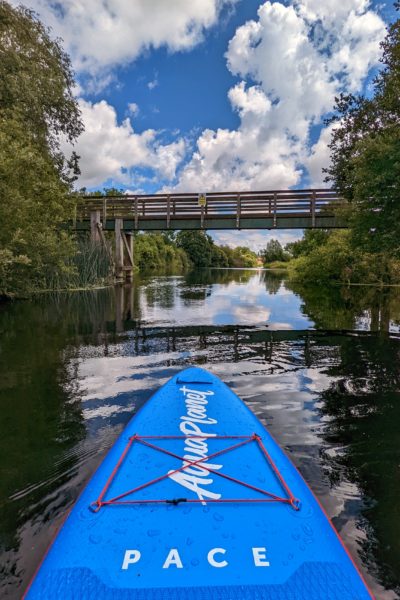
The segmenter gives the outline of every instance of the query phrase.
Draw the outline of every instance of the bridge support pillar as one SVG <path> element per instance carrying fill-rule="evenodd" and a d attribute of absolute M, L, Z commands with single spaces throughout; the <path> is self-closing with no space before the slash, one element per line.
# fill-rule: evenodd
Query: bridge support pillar
<path fill-rule="evenodd" d="M 117 218 L 115 220 L 115 273 L 116 283 L 122 283 L 124 279 L 124 251 L 122 233 L 123 235 L 123 219 Z"/>
<path fill-rule="evenodd" d="M 125 264 L 126 280 L 129 282 L 133 280 L 134 258 L 134 239 L 133 232 L 130 232 L 122 235 L 126 236 L 125 237 L 126 245 Z"/>
<path fill-rule="evenodd" d="M 91 239 L 92 243 L 101 243 L 101 235 L 100 231 L 101 227 L 101 216 L 100 210 L 95 210 L 90 213 L 90 221 Z"/>
<path fill-rule="evenodd" d="M 119 218 L 115 218 L 115 271 L 116 283 L 121 283 L 126 279 L 128 281 L 132 281 L 133 277 L 134 259 L 133 236 L 133 232 L 125 233 L 123 230 L 123 219 Z"/>

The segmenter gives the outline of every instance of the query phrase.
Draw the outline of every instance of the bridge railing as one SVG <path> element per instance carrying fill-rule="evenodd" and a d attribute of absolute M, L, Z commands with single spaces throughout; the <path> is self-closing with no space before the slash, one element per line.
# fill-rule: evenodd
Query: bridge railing
<path fill-rule="evenodd" d="M 334 216 L 334 207 L 342 204 L 343 200 L 334 189 L 306 189 L 304 190 L 282 190 L 243 192 L 209 193 L 203 206 L 198 193 L 111 196 L 103 197 L 85 196 L 78 205 L 77 220 L 88 220 L 92 211 L 101 211 L 103 223 L 108 219 L 120 218 L 134 220 L 137 228 L 141 220 L 156 220 L 165 219 L 168 224 L 172 220 L 223 218 L 234 218 L 242 220 L 249 218 L 272 217 L 276 218 L 284 216 L 297 217 L 310 217 L 314 220 L 316 215 Z"/>

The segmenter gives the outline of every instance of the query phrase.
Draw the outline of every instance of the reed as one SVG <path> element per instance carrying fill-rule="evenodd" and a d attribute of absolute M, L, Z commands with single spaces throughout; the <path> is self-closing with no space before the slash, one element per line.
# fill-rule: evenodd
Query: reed
<path fill-rule="evenodd" d="M 92 242 L 86 238 L 76 240 L 76 253 L 67 259 L 62 269 L 58 269 L 48 273 L 45 288 L 49 290 L 82 289 L 89 288 L 112 282 L 112 268 L 111 259 L 109 254 L 104 246 Z"/>
<path fill-rule="evenodd" d="M 102 245 L 91 242 L 90 240 L 84 239 L 77 242 L 78 252 L 72 259 L 75 269 L 74 284 L 78 287 L 83 287 L 96 285 L 107 281 L 111 276 L 112 267 L 111 260 L 106 248 Z"/>

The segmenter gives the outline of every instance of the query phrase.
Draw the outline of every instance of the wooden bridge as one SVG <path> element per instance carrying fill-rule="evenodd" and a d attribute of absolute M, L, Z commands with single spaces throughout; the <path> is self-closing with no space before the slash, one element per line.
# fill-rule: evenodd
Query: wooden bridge
<path fill-rule="evenodd" d="M 205 194 L 161 194 L 133 196 L 84 197 L 78 207 L 76 229 L 89 229 L 91 219 L 101 221 L 103 230 L 114 230 L 116 219 L 123 219 L 123 230 L 132 231 L 136 230 L 229 229 L 273 229 L 336 228 L 341 226 L 333 209 L 344 202 L 335 190 L 325 189 L 300 190 L 213 193 Z M 96 219 L 92 213 L 97 213 Z"/>
<path fill-rule="evenodd" d="M 103 243 L 111 254 L 104 232 L 108 230 L 115 232 L 115 269 L 117 281 L 122 281 L 125 274 L 128 279 L 132 279 L 133 259 L 133 235 L 134 231 L 185 230 L 270 229 L 338 228 L 346 226 L 338 217 L 336 209 L 345 203 L 335 190 L 327 189 L 307 189 L 299 190 L 211 193 L 207 194 L 181 193 L 175 194 L 134 195 L 95 197 L 87 196 L 80 199 L 77 210 L 74 226 L 77 231 L 90 230 L 93 241 Z"/>

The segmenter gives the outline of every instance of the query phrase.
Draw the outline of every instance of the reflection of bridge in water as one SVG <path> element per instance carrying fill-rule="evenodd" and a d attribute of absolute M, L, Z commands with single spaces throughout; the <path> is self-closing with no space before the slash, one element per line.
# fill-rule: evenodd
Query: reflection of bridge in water
<path fill-rule="evenodd" d="M 321 346 L 337 345 L 337 338 L 349 335 L 349 329 L 319 330 L 274 329 L 267 326 L 237 325 L 170 325 L 166 326 L 149 324 L 141 320 L 139 288 L 135 286 L 120 286 L 115 289 L 115 316 L 109 314 L 104 321 L 96 326 L 97 332 L 102 329 L 106 333 L 126 334 L 129 338 L 132 351 L 137 355 L 157 353 L 186 352 L 194 351 L 198 352 L 205 351 L 205 360 L 212 359 L 214 353 L 220 357 L 223 348 L 228 360 L 236 362 L 248 358 L 260 359 L 268 363 L 272 363 L 274 354 L 292 350 L 297 344 L 303 361 L 307 367 L 316 366 L 321 358 Z M 365 328 L 355 332 L 351 335 L 364 337 L 372 331 L 384 333 L 389 332 L 390 318 L 390 311 L 386 303 L 379 307 L 373 307 L 369 312 L 369 330 Z M 315 354 L 312 348 L 317 345 L 320 353 Z M 292 355 L 289 362 L 293 362 Z"/>
<path fill-rule="evenodd" d="M 322 290 L 318 288 L 292 289 L 286 280 L 285 287 L 295 293 L 302 301 L 301 311 L 314 325 L 316 329 L 331 332 L 350 331 L 392 333 L 400 333 L 400 298 L 390 290 L 384 291 L 364 287 Z M 242 282 L 254 275 L 254 271 L 228 270 L 195 273 L 197 278 L 204 277 L 200 284 L 192 286 L 191 275 L 187 275 L 183 286 L 174 291 L 173 286 L 151 287 L 136 284 L 116 287 L 114 291 L 114 315 L 109 315 L 107 320 L 111 319 L 115 323 L 108 323 L 109 327 L 114 328 L 118 332 L 137 329 L 149 331 L 155 327 L 143 320 L 143 311 L 150 302 L 173 308 L 178 299 L 173 294 L 178 293 L 180 300 L 188 303 L 189 308 L 193 302 L 204 303 L 213 290 L 211 281 L 226 285 L 233 281 Z M 279 291 L 284 279 L 281 273 L 272 271 L 261 271 L 259 277 L 268 295 L 275 296 Z M 296 331 L 275 326 L 273 322 L 265 329 L 258 329 L 258 333 L 273 334 L 275 338 L 290 340 L 296 338 Z M 201 330 L 208 334 L 214 331 L 232 331 L 235 321 L 230 325 L 222 326 L 202 325 Z M 200 329 L 200 323 L 197 327 L 177 326 L 170 325 L 166 328 L 160 327 L 162 331 L 172 330 L 182 332 Z M 251 331 L 254 324 L 256 328 L 261 324 L 250 321 L 241 325 L 235 325 L 238 330 Z M 139 292 L 145 288 L 145 296 Z"/>
<path fill-rule="evenodd" d="M 76 335 L 85 337 L 88 343 L 102 345 L 103 339 L 111 340 L 115 334 L 115 344 L 121 334 L 130 337 L 135 348 L 162 346 L 166 351 L 186 349 L 188 338 L 198 348 L 212 348 L 223 342 L 232 348 L 233 355 L 242 347 L 254 342 L 257 346 L 277 341 L 291 341 L 303 336 L 322 338 L 327 331 L 331 335 L 352 332 L 361 336 L 370 332 L 395 335 L 400 333 L 400 296 L 393 290 L 375 290 L 371 288 L 298 288 L 283 279 L 283 275 L 277 272 L 242 270 L 205 270 L 181 277 L 155 278 L 135 282 L 131 285 L 118 286 L 85 294 L 72 295 L 65 301 L 63 311 L 70 313 Z M 214 300 L 214 285 L 218 284 L 224 299 L 229 303 L 228 285 L 244 285 L 255 277 L 258 283 L 253 294 L 248 298 L 245 305 L 250 314 L 226 313 L 226 304 L 218 304 L 218 291 Z M 268 319 L 269 306 L 278 306 L 282 288 L 288 294 L 298 298 L 292 318 L 289 313 L 285 324 Z M 260 314 L 250 308 L 260 302 L 264 309 Z"/>

